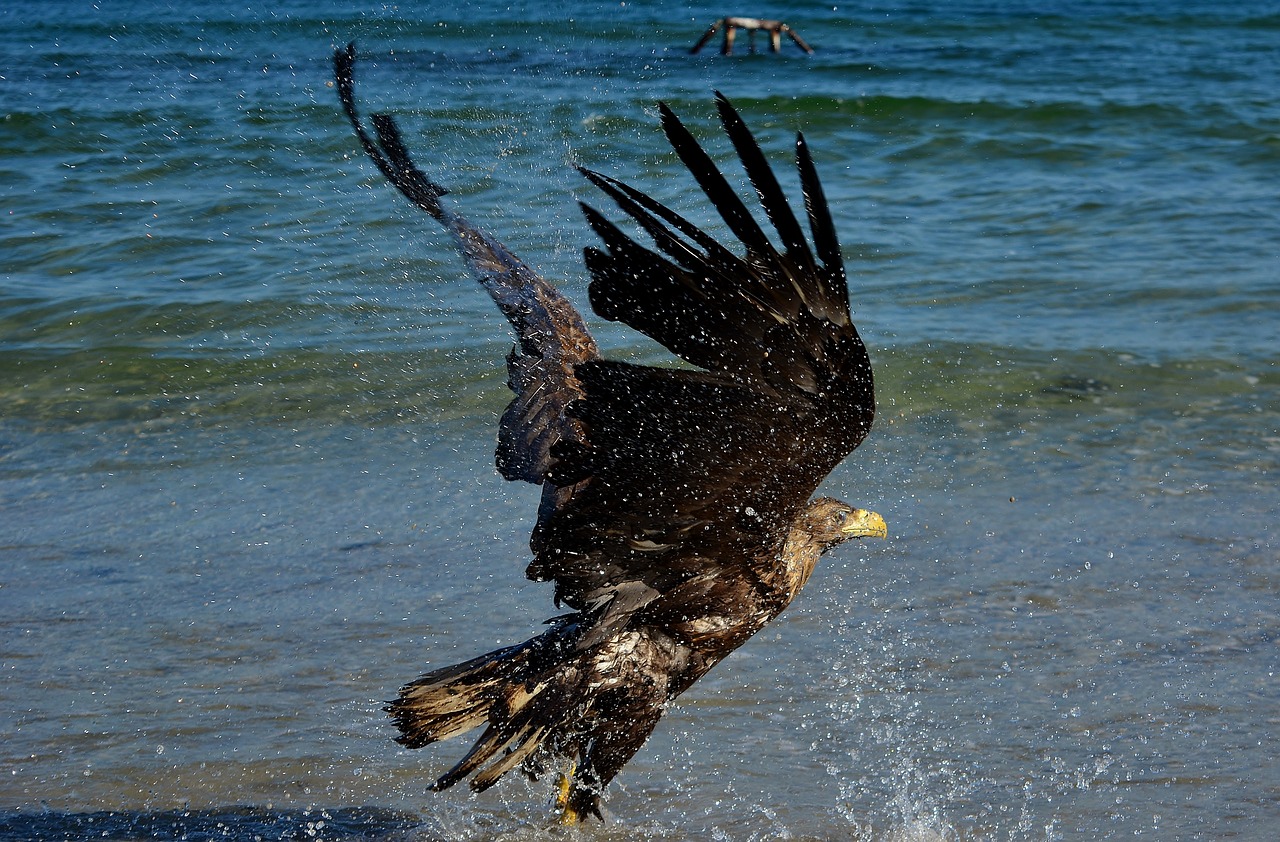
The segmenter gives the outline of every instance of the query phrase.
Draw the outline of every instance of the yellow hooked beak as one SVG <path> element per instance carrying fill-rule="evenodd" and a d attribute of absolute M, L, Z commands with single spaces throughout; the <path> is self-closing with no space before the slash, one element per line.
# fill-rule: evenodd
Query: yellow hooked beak
<path fill-rule="evenodd" d="M 887 538 L 887 525 L 883 517 L 874 511 L 858 509 L 854 509 L 846 518 L 841 528 L 842 534 L 848 538 L 864 538 L 868 537 Z"/>

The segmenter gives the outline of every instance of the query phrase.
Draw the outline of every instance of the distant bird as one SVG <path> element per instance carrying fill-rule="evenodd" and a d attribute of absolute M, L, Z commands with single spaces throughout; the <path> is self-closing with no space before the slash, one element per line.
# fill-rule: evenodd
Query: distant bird
<path fill-rule="evenodd" d="M 780 53 L 781 35 L 785 34 L 793 40 L 801 50 L 810 55 L 815 51 L 786 23 L 775 20 L 730 16 L 713 22 L 689 53 L 696 54 L 723 28 L 724 34 L 721 50 L 722 55 L 731 56 L 737 29 L 743 29 L 749 33 L 749 52 L 755 53 L 755 33 L 760 30 L 769 33 L 771 53 Z"/>
<path fill-rule="evenodd" d="M 720 118 L 783 248 L 778 251 L 701 147 L 672 112 L 660 103 L 662 128 L 678 155 L 746 251 L 740 257 L 654 199 L 604 174 L 579 169 L 652 239 L 657 251 L 644 248 L 591 207 L 581 208 L 605 247 L 585 249 L 593 311 L 648 335 L 697 368 L 655 368 L 602 358 L 582 318 L 566 298 L 495 240 L 441 204 L 445 190 L 414 165 L 390 116 L 375 114 L 372 137 L 357 114 L 353 97 L 354 44 L 334 54 L 340 100 L 366 152 L 396 188 L 450 231 L 466 261 L 511 323 L 519 341 L 506 360 L 514 399 L 502 415 L 496 464 L 504 477 L 543 485 L 527 577 L 555 583 L 555 603 L 570 608 L 533 639 L 431 672 L 404 687 L 387 708 L 405 746 L 416 748 L 484 727 L 473 748 L 432 786 L 440 791 L 467 777 L 479 792 L 516 767 L 533 778 L 560 769 L 558 804 L 566 824 L 600 814 L 600 794 L 647 739 L 671 701 L 780 613 L 804 586 L 821 554 L 850 538 L 887 535 L 882 517 L 827 497 L 809 500 L 821 481 L 869 433 L 874 413 L 872 370 L 866 349 L 851 321 L 844 270 L 831 218 L 804 138 L 797 136 L 797 163 L 812 240 L 811 249 L 759 147 L 728 100 L 717 94 Z"/>

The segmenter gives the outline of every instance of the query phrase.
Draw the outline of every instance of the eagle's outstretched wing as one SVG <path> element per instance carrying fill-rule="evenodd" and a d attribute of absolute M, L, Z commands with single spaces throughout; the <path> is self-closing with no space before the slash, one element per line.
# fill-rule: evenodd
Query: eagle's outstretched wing
<path fill-rule="evenodd" d="M 582 442 L 582 424 L 566 414 L 566 405 L 584 396 L 574 371 L 578 364 L 598 358 L 598 350 L 580 314 L 562 294 L 497 241 L 439 203 L 447 191 L 415 166 L 391 117 L 378 113 L 371 117 L 376 136 L 371 136 L 360 119 L 353 96 L 355 48 L 353 43 L 334 54 L 335 77 L 341 103 L 366 152 L 386 178 L 411 201 L 447 228 L 472 270 L 515 329 L 519 342 L 507 359 L 510 385 L 517 396 L 505 411 L 500 428 L 496 463 L 506 479 L 542 483 L 553 463 L 550 450 L 561 441 Z"/>
<path fill-rule="evenodd" d="M 846 281 L 833 224 L 804 138 L 798 135 L 795 151 L 813 249 L 757 144 L 729 100 L 717 96 L 719 115 L 781 245 L 776 247 L 697 141 L 666 105 L 660 105 L 663 128 L 674 149 L 743 248 L 741 256 L 641 192 L 596 172 L 582 171 L 653 241 L 654 249 L 644 247 L 589 205 L 583 210 L 605 247 L 585 250 L 593 310 L 650 336 L 702 371 L 643 367 L 607 360 L 589 361 L 576 369 L 586 396 L 567 408 L 589 431 L 586 441 L 558 446 L 559 463 L 548 479 L 559 484 L 587 481 L 569 502 L 539 519 L 529 576 L 556 581 L 558 598 L 579 610 L 603 598 L 621 582 L 639 580 L 658 593 L 711 569 L 723 577 L 752 576 L 751 566 L 764 561 L 821 481 L 865 437 L 874 416 L 873 378 L 868 354 L 850 319 Z"/>

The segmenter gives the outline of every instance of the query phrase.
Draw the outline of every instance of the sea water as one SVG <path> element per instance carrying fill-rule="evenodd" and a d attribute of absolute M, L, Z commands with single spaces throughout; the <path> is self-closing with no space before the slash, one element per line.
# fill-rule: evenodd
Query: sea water
<path fill-rule="evenodd" d="M 355 39 L 360 107 L 396 114 L 410 146 L 456 206 L 586 306 L 580 249 L 594 241 L 575 203 L 609 204 L 573 171 L 580 164 L 626 180 L 724 235 L 658 131 L 655 101 L 666 100 L 739 180 L 714 120 L 713 89 L 733 99 L 795 194 L 787 161 L 798 129 L 813 149 L 842 241 L 855 316 L 876 368 L 879 414 L 873 432 L 823 489 L 883 513 L 891 535 L 831 553 L 791 610 L 684 695 L 610 790 L 608 824 L 583 834 L 606 839 L 1271 839 L 1280 821 L 1280 574 L 1276 527 L 1280 457 L 1280 14 L 1263 2 L 776 3 L 760 9 L 666 3 L 427 4 L 67 2 L 0 8 L 0 837 L 540 839 L 550 822 L 548 786 L 512 780 L 481 796 L 425 789 L 467 746 L 461 741 L 411 753 L 396 746 L 380 704 L 416 673 L 529 637 L 554 610 L 549 588 L 522 579 L 538 490 L 500 481 L 491 462 L 510 334 L 440 233 L 387 186 L 359 149 L 331 87 L 331 52 Z M 816 49 L 807 56 L 784 38 L 781 54 L 687 50 L 724 13 L 781 17 Z M 630 331 L 591 320 L 610 356 L 661 364 L 667 355 Z"/>

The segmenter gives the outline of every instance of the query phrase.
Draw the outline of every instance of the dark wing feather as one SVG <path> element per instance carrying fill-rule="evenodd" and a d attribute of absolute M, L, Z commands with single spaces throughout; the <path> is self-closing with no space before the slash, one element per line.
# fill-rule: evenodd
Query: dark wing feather
<path fill-rule="evenodd" d="M 580 423 L 566 414 L 565 406 L 584 396 L 573 370 L 578 364 L 598 357 L 598 351 L 580 315 L 567 299 L 501 244 L 463 218 L 442 206 L 438 199 L 448 192 L 425 175 L 414 163 L 393 120 L 385 114 L 372 115 L 376 139 L 364 128 L 355 106 L 353 76 L 356 52 L 353 44 L 335 51 L 334 66 L 341 104 L 365 150 L 387 179 L 405 196 L 448 229 L 467 262 L 515 330 L 519 344 L 508 357 L 509 385 L 516 396 L 504 413 L 499 433 L 497 464 L 504 477 L 541 484 L 554 465 L 551 449 L 562 442 L 581 442 L 585 436 Z"/>
<path fill-rule="evenodd" d="M 679 119 L 665 103 L 659 103 L 662 128 L 674 150 L 733 233 L 747 248 L 748 254 L 762 257 L 774 253 L 772 245 L 745 205 L 737 195 L 709 156 Z"/>
<path fill-rule="evenodd" d="M 581 172 L 645 228 L 659 246 L 673 258 L 690 267 L 701 267 L 708 259 L 695 250 L 691 250 L 676 236 L 676 232 L 688 238 L 708 255 L 727 265 L 736 264 L 739 259 L 717 241 L 677 214 L 645 194 L 614 179 L 580 167 Z"/>
<path fill-rule="evenodd" d="M 717 92 L 716 103 L 724 127 L 753 186 L 757 192 L 767 217 L 778 232 L 787 256 L 799 271 L 810 273 L 814 272 L 813 258 L 800 227 L 771 168 L 742 118 L 723 95 Z"/>
<path fill-rule="evenodd" d="M 602 317 L 623 322 L 658 341 L 684 359 L 709 370 L 746 370 L 755 364 L 759 352 L 751 346 L 760 340 L 765 325 L 762 305 L 730 289 L 716 298 L 709 297 L 705 287 L 717 281 L 732 281 L 727 271 L 720 279 L 710 277 L 711 267 L 701 273 L 683 269 L 639 246 L 594 209 L 583 206 L 587 219 L 606 245 L 607 251 L 591 248 L 585 250 L 585 262 L 594 279 L 590 289 L 592 308 Z"/>
<path fill-rule="evenodd" d="M 815 272 L 814 283 L 821 289 L 823 298 L 837 310 L 828 317 L 839 323 L 851 323 L 846 276 L 834 224 L 806 142 L 802 134 L 797 133 L 796 144 L 797 167 L 799 172 L 805 207 L 818 258 L 822 263 L 822 269 Z"/>
<path fill-rule="evenodd" d="M 438 220 L 442 220 L 442 211 L 438 199 L 447 192 L 413 165 L 393 122 L 384 115 L 374 115 L 374 123 L 381 145 L 371 137 L 359 119 L 354 100 L 354 68 L 356 53 L 354 42 L 336 50 L 334 56 L 335 77 L 341 103 L 366 153 L 390 182 L 412 202 Z"/>

